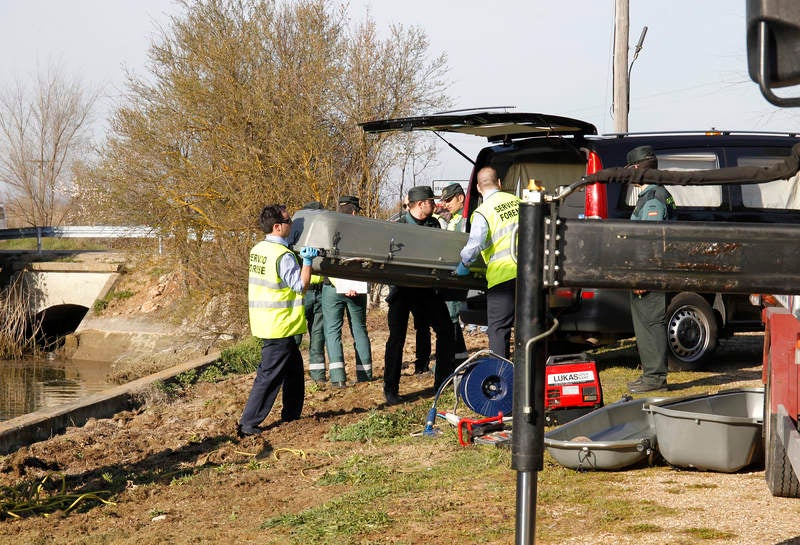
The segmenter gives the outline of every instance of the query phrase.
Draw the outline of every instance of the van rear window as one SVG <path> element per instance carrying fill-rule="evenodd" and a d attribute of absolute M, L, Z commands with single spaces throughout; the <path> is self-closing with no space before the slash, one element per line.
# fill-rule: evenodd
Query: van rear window
<path fill-rule="evenodd" d="M 742 204 L 748 208 L 779 209 L 800 210 L 800 178 L 796 175 L 787 180 L 780 180 L 759 184 L 748 184 L 742 185 Z M 737 166 L 749 166 L 768 167 L 782 161 L 786 157 L 775 157 L 759 156 L 755 157 L 741 156 L 737 160 Z"/>
<path fill-rule="evenodd" d="M 521 196 L 521 190 L 527 187 L 530 180 L 535 180 L 548 191 L 553 192 L 559 185 L 568 185 L 580 180 L 585 173 L 585 163 L 555 163 L 533 162 L 514 162 L 502 178 L 502 190 Z"/>
<path fill-rule="evenodd" d="M 703 151 L 694 153 L 690 152 L 669 152 L 665 153 L 657 152 L 657 156 L 659 164 L 659 169 L 676 171 L 687 170 L 707 170 L 719 168 L 719 159 L 716 153 Z M 672 194 L 677 207 L 719 207 L 722 202 L 722 189 L 720 185 L 700 186 L 681 186 L 669 185 L 665 188 Z M 629 185 L 626 198 L 626 205 L 635 206 L 641 188 Z"/>

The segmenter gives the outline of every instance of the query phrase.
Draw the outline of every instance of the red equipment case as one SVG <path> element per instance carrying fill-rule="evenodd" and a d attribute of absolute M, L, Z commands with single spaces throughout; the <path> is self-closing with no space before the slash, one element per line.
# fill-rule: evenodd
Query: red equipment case
<path fill-rule="evenodd" d="M 545 370 L 546 379 L 545 392 L 545 419 L 546 425 L 557 425 L 565 423 L 603 406 L 602 390 L 596 363 L 584 354 L 554 355 L 547 358 Z"/>

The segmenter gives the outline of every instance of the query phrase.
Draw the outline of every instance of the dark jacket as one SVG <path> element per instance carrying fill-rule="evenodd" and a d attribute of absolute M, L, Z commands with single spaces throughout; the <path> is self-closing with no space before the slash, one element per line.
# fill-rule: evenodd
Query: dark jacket
<path fill-rule="evenodd" d="M 427 218 L 423 220 L 419 220 L 413 217 L 410 212 L 407 212 L 398 219 L 398 223 L 403 223 L 430 227 L 441 228 L 440 222 L 434 217 L 432 215 Z"/>
<path fill-rule="evenodd" d="M 411 215 L 410 212 L 407 212 L 396 221 L 399 223 L 403 223 L 436 228 L 441 229 L 441 226 L 439 222 L 435 217 L 431 216 L 423 220 L 418 220 Z M 429 288 L 408 288 L 395 286 L 391 286 L 388 294 L 386 298 L 387 303 L 391 303 L 398 295 L 401 290 L 414 290 L 413 293 L 420 295 L 432 296 L 432 295 L 436 294 L 436 290 Z"/>

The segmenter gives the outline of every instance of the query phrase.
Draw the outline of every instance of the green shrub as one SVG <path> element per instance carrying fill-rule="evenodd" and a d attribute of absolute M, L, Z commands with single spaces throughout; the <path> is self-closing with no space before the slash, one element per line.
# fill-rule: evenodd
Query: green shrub
<path fill-rule="evenodd" d="M 198 380 L 203 382 L 207 382 L 212 383 L 217 382 L 223 379 L 225 375 L 220 368 L 217 362 L 204 368 Z"/>
<path fill-rule="evenodd" d="M 384 412 L 372 411 L 366 418 L 348 426 L 341 426 L 334 424 L 327 436 L 330 441 L 366 442 L 373 439 L 387 439 L 409 435 L 412 429 L 419 428 L 425 411 L 413 410 L 402 410 L 391 412 Z"/>
<path fill-rule="evenodd" d="M 119 291 L 113 291 L 107 294 L 105 298 L 96 299 L 92 307 L 95 313 L 100 313 L 106 309 L 112 300 L 122 300 L 131 298 L 136 293 L 130 290 L 123 290 Z"/>
<path fill-rule="evenodd" d="M 191 369 L 177 375 L 175 379 L 184 389 L 197 381 L 198 374 L 195 369 Z"/>
<path fill-rule="evenodd" d="M 253 372 L 259 365 L 261 358 L 261 340 L 255 337 L 249 337 L 230 348 L 224 349 L 221 353 L 219 360 L 219 369 L 224 374 L 245 374 Z"/>

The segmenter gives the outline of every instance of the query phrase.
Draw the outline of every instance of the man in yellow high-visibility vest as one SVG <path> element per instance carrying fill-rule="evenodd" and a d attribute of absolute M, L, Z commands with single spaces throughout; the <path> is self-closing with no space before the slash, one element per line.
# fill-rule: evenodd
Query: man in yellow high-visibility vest
<path fill-rule="evenodd" d="M 237 426 L 237 434 L 241 437 L 260 434 L 263 430 L 259 426 L 268 415 L 281 388 L 283 404 L 281 418 L 284 422 L 298 419 L 302 413 L 305 389 L 303 359 L 294 336 L 307 332 L 307 327 L 302 297 L 310 282 L 312 260 L 318 253 L 317 248 L 301 248 L 302 268 L 296 256 L 288 247 L 287 238 L 290 234 L 292 221 L 284 206 L 275 204 L 264 207 L 258 222 L 267 237 L 252 248 L 249 257 L 249 273 L 248 296 L 251 333 L 262 340 L 262 358 L 248 399 Z"/>
<path fill-rule="evenodd" d="M 518 228 L 519 208 L 520 199 L 509 193 L 501 191 L 501 182 L 497 172 L 493 167 L 485 167 L 477 172 L 477 189 L 484 200 L 471 216 L 471 228 L 468 241 L 460 253 L 461 261 L 456 270 L 456 275 L 465 276 L 469 274 L 469 265 L 475 261 L 480 252 L 486 264 L 487 296 L 487 318 L 489 346 L 492 351 L 506 358 L 510 357 L 510 339 L 514 318 L 517 268 L 516 257 L 516 236 Z"/>
<path fill-rule="evenodd" d="M 464 190 L 460 184 L 457 182 L 444 187 L 441 194 L 441 202 L 450 214 L 450 218 L 446 227 L 447 231 L 462 232 L 466 232 L 466 222 L 463 216 L 463 211 L 465 200 Z M 450 300 L 446 302 L 454 330 L 455 340 L 455 361 L 458 363 L 463 362 L 469 355 L 467 351 L 459 317 L 459 313 L 462 305 L 462 300 Z"/>

